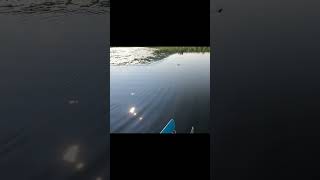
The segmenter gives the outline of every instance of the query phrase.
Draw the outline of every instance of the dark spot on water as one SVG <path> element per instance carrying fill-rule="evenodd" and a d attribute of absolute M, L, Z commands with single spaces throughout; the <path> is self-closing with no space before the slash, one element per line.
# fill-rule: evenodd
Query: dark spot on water
<path fill-rule="evenodd" d="M 216 11 L 220 14 L 221 12 L 222 14 L 223 9 L 224 8 L 221 8 Z"/>

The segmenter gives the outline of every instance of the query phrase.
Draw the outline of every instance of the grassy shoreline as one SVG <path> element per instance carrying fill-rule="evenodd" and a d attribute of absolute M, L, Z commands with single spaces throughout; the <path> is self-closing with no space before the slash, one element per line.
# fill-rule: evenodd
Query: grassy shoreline
<path fill-rule="evenodd" d="M 210 47 L 175 47 L 169 46 L 171 47 L 149 47 L 155 49 L 153 53 L 154 56 L 152 57 L 147 58 L 149 62 L 151 61 L 155 61 L 163 59 L 173 54 L 177 54 L 192 53 L 210 53 Z"/>
<path fill-rule="evenodd" d="M 186 53 L 206 53 L 210 52 L 210 47 L 153 47 L 157 50 L 154 51 L 154 54 L 158 55 L 161 54 L 172 54 L 177 53 L 181 54 Z"/>
<path fill-rule="evenodd" d="M 124 65 L 132 63 L 133 64 L 144 64 L 153 62 L 161 60 L 170 56 L 174 54 L 195 53 L 199 53 L 203 54 L 206 53 L 210 53 L 210 47 L 189 47 L 191 46 L 183 47 L 175 47 L 171 46 L 167 47 L 159 47 L 153 46 L 151 47 L 135 47 L 136 49 L 131 50 L 135 52 L 131 52 L 135 54 L 137 54 L 133 57 L 129 56 L 125 56 L 125 58 L 123 59 L 129 58 L 129 60 L 124 60 L 121 65 Z M 119 48 L 130 49 L 130 47 L 110 47 L 113 48 Z M 113 55 L 118 57 L 118 58 L 122 56 L 123 55 L 119 54 L 117 55 Z M 126 49 L 122 51 L 126 52 Z M 131 59 L 131 61 L 129 57 L 133 58 Z M 143 48 L 147 48 L 148 49 L 143 49 Z M 112 57 L 112 52 L 111 55 Z"/>

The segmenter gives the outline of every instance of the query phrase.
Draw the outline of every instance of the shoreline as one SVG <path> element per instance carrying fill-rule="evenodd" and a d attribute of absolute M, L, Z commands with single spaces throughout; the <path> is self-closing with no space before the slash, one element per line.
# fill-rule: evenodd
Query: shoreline
<path fill-rule="evenodd" d="M 186 53 L 209 53 L 210 51 L 210 47 L 202 46 L 204 47 L 152 47 L 156 49 L 154 53 L 157 54 L 165 53 L 172 54 L 177 53 L 181 54 Z"/>
<path fill-rule="evenodd" d="M 149 64 L 153 62 L 159 61 L 170 56 L 171 55 L 175 54 L 194 53 L 199 53 L 203 54 L 206 53 L 210 53 L 210 47 L 111 47 L 110 50 L 110 65 L 120 65 L 141 64 Z"/>

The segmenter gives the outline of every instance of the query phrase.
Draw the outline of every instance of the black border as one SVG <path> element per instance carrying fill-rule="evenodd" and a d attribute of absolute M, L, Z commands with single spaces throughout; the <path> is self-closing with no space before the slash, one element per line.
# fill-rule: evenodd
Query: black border
<path fill-rule="evenodd" d="M 146 0 L 112 0 L 111 5 L 111 46 L 126 46 L 130 47 L 139 46 L 210 46 L 210 0 L 205 0 L 196 1 L 188 0 L 158 0 L 154 1 Z"/>

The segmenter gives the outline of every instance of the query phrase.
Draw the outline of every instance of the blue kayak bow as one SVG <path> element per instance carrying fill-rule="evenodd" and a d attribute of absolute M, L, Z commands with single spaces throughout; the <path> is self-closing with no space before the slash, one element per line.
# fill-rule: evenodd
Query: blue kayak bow
<path fill-rule="evenodd" d="M 175 122 L 172 118 L 162 130 L 160 133 L 161 134 L 168 134 L 169 133 L 170 134 L 175 133 Z"/>
<path fill-rule="evenodd" d="M 174 119 L 171 119 L 161 131 L 160 134 L 175 134 L 176 132 L 175 128 L 177 127 L 175 127 L 175 123 Z M 194 126 L 192 126 L 190 133 L 191 134 L 193 134 L 195 130 L 194 131 Z"/>

